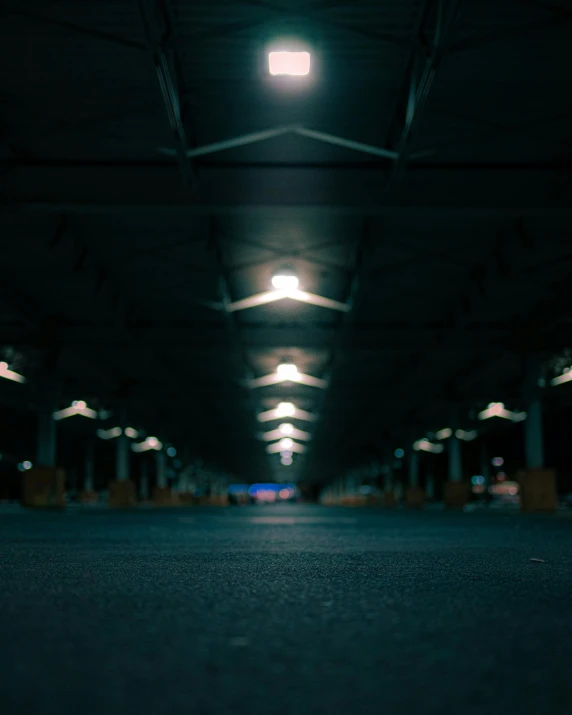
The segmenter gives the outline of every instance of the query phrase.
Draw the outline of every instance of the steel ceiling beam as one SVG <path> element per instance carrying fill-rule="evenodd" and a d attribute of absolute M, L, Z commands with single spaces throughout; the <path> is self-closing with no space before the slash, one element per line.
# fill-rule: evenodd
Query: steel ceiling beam
<path fill-rule="evenodd" d="M 389 178 L 385 188 L 386 194 L 394 191 L 403 178 L 410 158 L 410 151 L 416 130 L 443 59 L 449 48 L 454 28 L 459 15 L 462 0 L 425 0 L 412 40 L 412 45 L 406 67 L 402 88 L 390 127 L 386 145 L 395 150 L 398 156 L 390 171 Z"/>
<path fill-rule="evenodd" d="M 139 9 L 149 50 L 152 55 L 162 97 L 169 121 L 184 182 L 188 186 L 193 186 L 196 182 L 194 167 L 189 159 L 189 153 L 194 143 L 194 129 L 188 110 L 188 92 L 185 86 L 181 63 L 176 45 L 174 22 L 169 0 L 138 0 Z"/>

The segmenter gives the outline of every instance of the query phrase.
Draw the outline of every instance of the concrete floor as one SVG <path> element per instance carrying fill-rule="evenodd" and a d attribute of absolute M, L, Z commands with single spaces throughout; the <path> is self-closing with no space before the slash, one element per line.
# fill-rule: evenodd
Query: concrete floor
<path fill-rule="evenodd" d="M 0 709 L 7 714 L 102 715 L 208 715 L 212 713 L 317 715 L 334 713 L 419 715 L 452 713 L 527 714 L 572 712 L 572 519 L 493 514 L 406 513 L 299 506 L 139 511 L 128 513 L 76 511 L 67 514 L 17 513 L 0 515 Z"/>

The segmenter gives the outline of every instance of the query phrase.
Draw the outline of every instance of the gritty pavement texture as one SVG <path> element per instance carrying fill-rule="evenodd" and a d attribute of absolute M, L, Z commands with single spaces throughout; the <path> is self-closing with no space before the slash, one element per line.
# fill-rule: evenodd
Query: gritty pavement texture
<path fill-rule="evenodd" d="M 0 711 L 9 715 L 179 715 L 241 714 L 318 715 L 335 713 L 408 715 L 572 713 L 572 519 L 494 514 L 407 513 L 295 505 L 279 507 L 93 512 L 0 514 Z"/>

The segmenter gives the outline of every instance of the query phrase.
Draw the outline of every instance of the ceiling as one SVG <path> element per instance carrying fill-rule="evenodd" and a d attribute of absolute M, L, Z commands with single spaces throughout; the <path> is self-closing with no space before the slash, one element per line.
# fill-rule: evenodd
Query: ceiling
<path fill-rule="evenodd" d="M 454 409 L 466 415 L 495 399 L 519 408 L 524 361 L 534 354 L 550 367 L 568 346 L 572 250 L 571 93 L 566 89 L 572 52 L 572 8 L 565 2 L 523 1 L 324 0 L 320 2 L 143 0 L 19 2 L 0 3 L 0 232 L 4 266 L 0 304 L 0 337 L 9 361 L 29 377 L 27 403 L 15 385 L 0 385 L 5 422 L 14 424 L 13 441 L 25 423 L 12 420 L 13 410 L 34 409 L 34 393 L 47 360 L 55 361 L 63 383 L 62 403 L 79 396 L 107 409 L 123 401 L 138 424 L 241 479 L 286 478 L 322 483 L 387 448 L 446 424 Z M 287 400 L 317 416 L 305 456 L 286 469 L 266 453 L 257 414 Z M 347 313 L 288 300 L 233 312 L 220 307 L 270 289 L 271 276 L 286 264 L 295 269 L 302 290 L 348 305 Z M 276 39 L 293 37 L 303 43 L 313 55 L 310 78 L 269 77 L 265 55 Z M 294 361 L 300 371 L 327 381 L 327 390 L 296 383 L 249 388 L 249 380 L 274 372 L 281 361 Z M 553 400 L 570 400 L 565 386 Z"/>

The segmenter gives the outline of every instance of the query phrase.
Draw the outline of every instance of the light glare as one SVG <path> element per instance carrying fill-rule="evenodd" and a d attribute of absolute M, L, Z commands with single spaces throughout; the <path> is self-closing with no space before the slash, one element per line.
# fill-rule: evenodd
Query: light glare
<path fill-rule="evenodd" d="M 298 369 L 296 365 L 291 363 L 283 363 L 277 366 L 277 375 L 283 380 L 293 380 L 297 377 L 298 373 Z"/>
<path fill-rule="evenodd" d="M 294 429 L 293 425 L 288 423 L 284 423 L 279 426 L 279 429 L 282 434 L 287 435 L 292 435 L 294 431 Z"/>
<path fill-rule="evenodd" d="M 310 70 L 310 54 L 306 52 L 276 51 L 269 52 L 268 58 L 269 60 L 269 69 L 270 75 L 275 76 L 285 75 L 292 76 L 305 76 L 309 74 Z"/>
<path fill-rule="evenodd" d="M 281 439 L 279 444 L 281 449 L 286 450 L 290 450 L 293 446 L 293 440 L 289 438 L 284 438 L 282 439 Z"/>
<path fill-rule="evenodd" d="M 297 276 L 291 275 L 277 274 L 272 279 L 272 285 L 274 289 L 282 291 L 293 291 L 297 289 L 299 284 L 299 280 Z"/>
<path fill-rule="evenodd" d="M 285 417 L 294 416 L 296 409 L 293 403 L 283 402 L 277 406 L 276 411 L 276 417 Z"/>

